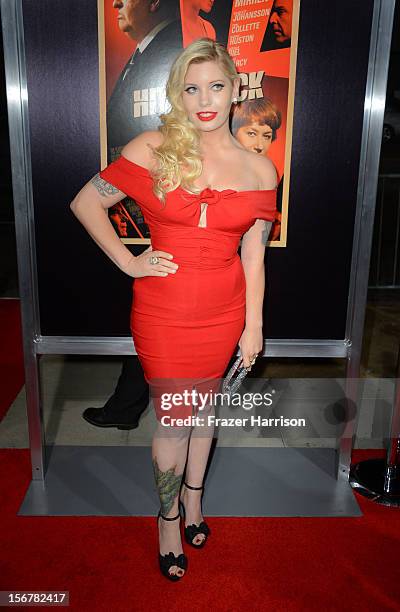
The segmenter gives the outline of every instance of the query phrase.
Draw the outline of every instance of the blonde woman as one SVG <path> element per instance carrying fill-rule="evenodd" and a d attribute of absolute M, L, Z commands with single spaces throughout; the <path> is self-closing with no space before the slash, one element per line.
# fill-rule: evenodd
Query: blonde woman
<path fill-rule="evenodd" d="M 171 69 L 166 91 L 171 108 L 161 119 L 160 130 L 142 133 L 125 146 L 120 157 L 86 184 L 71 203 L 71 209 L 95 241 L 119 268 L 134 279 L 131 328 L 136 350 L 151 388 L 158 424 L 152 447 L 153 467 L 161 505 L 158 517 L 160 570 L 170 580 L 180 580 L 187 568 L 187 558 L 182 549 L 179 524 L 179 501 L 184 514 L 186 543 L 198 548 L 203 547 L 210 531 L 202 515 L 201 500 L 204 476 L 213 435 L 213 427 L 206 415 L 213 412 L 211 406 L 201 412 L 196 402 L 184 401 L 167 407 L 162 403 L 166 392 L 191 390 L 204 381 L 220 381 L 239 343 L 244 367 L 250 367 L 263 347 L 262 308 L 264 293 L 264 260 L 265 246 L 276 209 L 276 172 L 270 160 L 245 149 L 229 132 L 229 117 L 232 105 L 237 101 L 240 80 L 232 60 L 224 47 L 210 39 L 204 38 L 191 43 L 177 58 Z M 108 218 L 107 209 L 128 195 L 140 205 L 151 233 L 152 246 L 135 258 L 119 239 Z M 204 416 L 205 423 L 184 424 L 175 422 L 178 417 L 196 416 Z M 241 260 L 236 251 L 242 236 Z"/>

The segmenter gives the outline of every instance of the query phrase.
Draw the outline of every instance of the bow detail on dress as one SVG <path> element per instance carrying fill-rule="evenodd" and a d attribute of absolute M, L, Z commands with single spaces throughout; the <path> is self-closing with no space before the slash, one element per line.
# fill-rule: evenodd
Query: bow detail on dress
<path fill-rule="evenodd" d="M 208 188 L 203 189 L 200 193 L 195 196 L 197 200 L 201 202 L 205 202 L 209 205 L 213 205 L 218 203 L 222 198 L 235 192 L 235 190 L 228 189 L 220 191 L 212 189 L 207 187 Z"/>

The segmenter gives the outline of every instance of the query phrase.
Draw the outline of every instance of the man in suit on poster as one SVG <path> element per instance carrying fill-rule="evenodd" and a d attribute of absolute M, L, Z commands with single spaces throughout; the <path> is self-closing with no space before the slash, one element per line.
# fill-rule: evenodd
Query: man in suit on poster
<path fill-rule="evenodd" d="M 137 42 L 137 47 L 120 74 L 107 104 L 107 150 L 108 164 L 118 158 L 124 145 L 143 131 L 156 129 L 159 123 L 158 115 L 164 111 L 165 97 L 165 86 L 172 63 L 183 47 L 181 25 L 179 18 L 179 0 L 113 0 L 113 7 L 118 10 L 118 24 L 121 31 Z M 89 407 L 83 413 L 84 419 L 94 425 L 102 427 L 116 427 L 120 429 L 132 429 L 138 427 L 139 417 L 148 405 L 149 389 L 140 363 L 137 356 L 124 357 L 121 373 L 115 391 L 102 408 Z"/>
<path fill-rule="evenodd" d="M 156 129 L 159 123 L 157 115 L 165 110 L 165 86 L 171 66 L 175 58 L 182 49 L 182 40 L 181 23 L 178 17 L 179 5 L 177 0 L 113 0 L 113 7 L 119 10 L 117 17 L 120 31 L 137 42 L 137 47 L 121 72 L 107 104 L 107 125 L 108 163 L 119 157 L 120 152 L 126 143 L 143 131 Z"/>

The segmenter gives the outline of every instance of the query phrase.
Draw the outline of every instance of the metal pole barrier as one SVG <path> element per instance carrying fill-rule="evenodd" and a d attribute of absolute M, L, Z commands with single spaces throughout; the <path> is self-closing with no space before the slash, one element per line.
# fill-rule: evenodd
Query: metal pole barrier
<path fill-rule="evenodd" d="M 21 0 L 1 0 L 1 10 L 9 125 L 10 150 L 12 162 L 12 178 L 16 235 L 18 248 L 17 253 L 25 370 L 25 386 L 30 442 L 32 470 L 32 480 L 44 480 L 45 462 L 44 430 L 41 401 L 39 370 L 39 356 L 36 350 L 36 340 L 40 335 L 39 312 L 37 289 L 36 258 L 29 129 L 28 120 L 28 97 L 25 64 L 25 52 L 22 7 Z"/>
<path fill-rule="evenodd" d="M 394 397 L 389 446 L 386 458 L 366 460 L 353 465 L 350 474 L 350 482 L 351 486 L 364 496 L 380 504 L 388 506 L 400 507 L 400 343 L 399 348 L 396 373 Z"/>
<path fill-rule="evenodd" d="M 339 447 L 338 460 L 338 476 L 349 477 L 352 449 L 357 428 L 360 364 L 364 327 L 365 311 L 367 298 L 370 258 L 374 220 L 384 113 L 386 95 L 387 79 L 395 4 L 395 0 L 375 0 L 371 32 L 371 39 L 365 99 L 362 142 L 361 146 L 355 227 L 351 267 L 352 271 L 349 293 L 349 300 L 346 331 L 348 347 L 345 388 L 346 407 L 345 424 Z"/>

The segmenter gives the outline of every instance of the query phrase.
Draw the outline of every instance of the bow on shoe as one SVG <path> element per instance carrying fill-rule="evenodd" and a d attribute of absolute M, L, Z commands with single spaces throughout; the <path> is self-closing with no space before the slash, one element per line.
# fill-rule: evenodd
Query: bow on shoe
<path fill-rule="evenodd" d="M 206 522 L 202 521 L 198 526 L 195 524 L 190 525 L 185 527 L 185 535 L 186 533 L 188 539 L 192 542 L 196 536 L 200 534 L 205 534 L 203 535 L 208 536 L 210 534 L 210 530 Z M 205 540 L 202 541 L 205 542 Z M 198 546 L 200 545 L 195 545 Z"/>
<path fill-rule="evenodd" d="M 171 580 L 179 580 L 180 576 L 170 573 L 169 570 L 172 566 L 176 566 L 181 569 L 186 570 L 188 564 L 186 555 L 182 553 L 177 556 L 176 557 L 172 551 L 164 555 L 159 554 L 159 563 L 161 571 L 165 576 Z"/>

